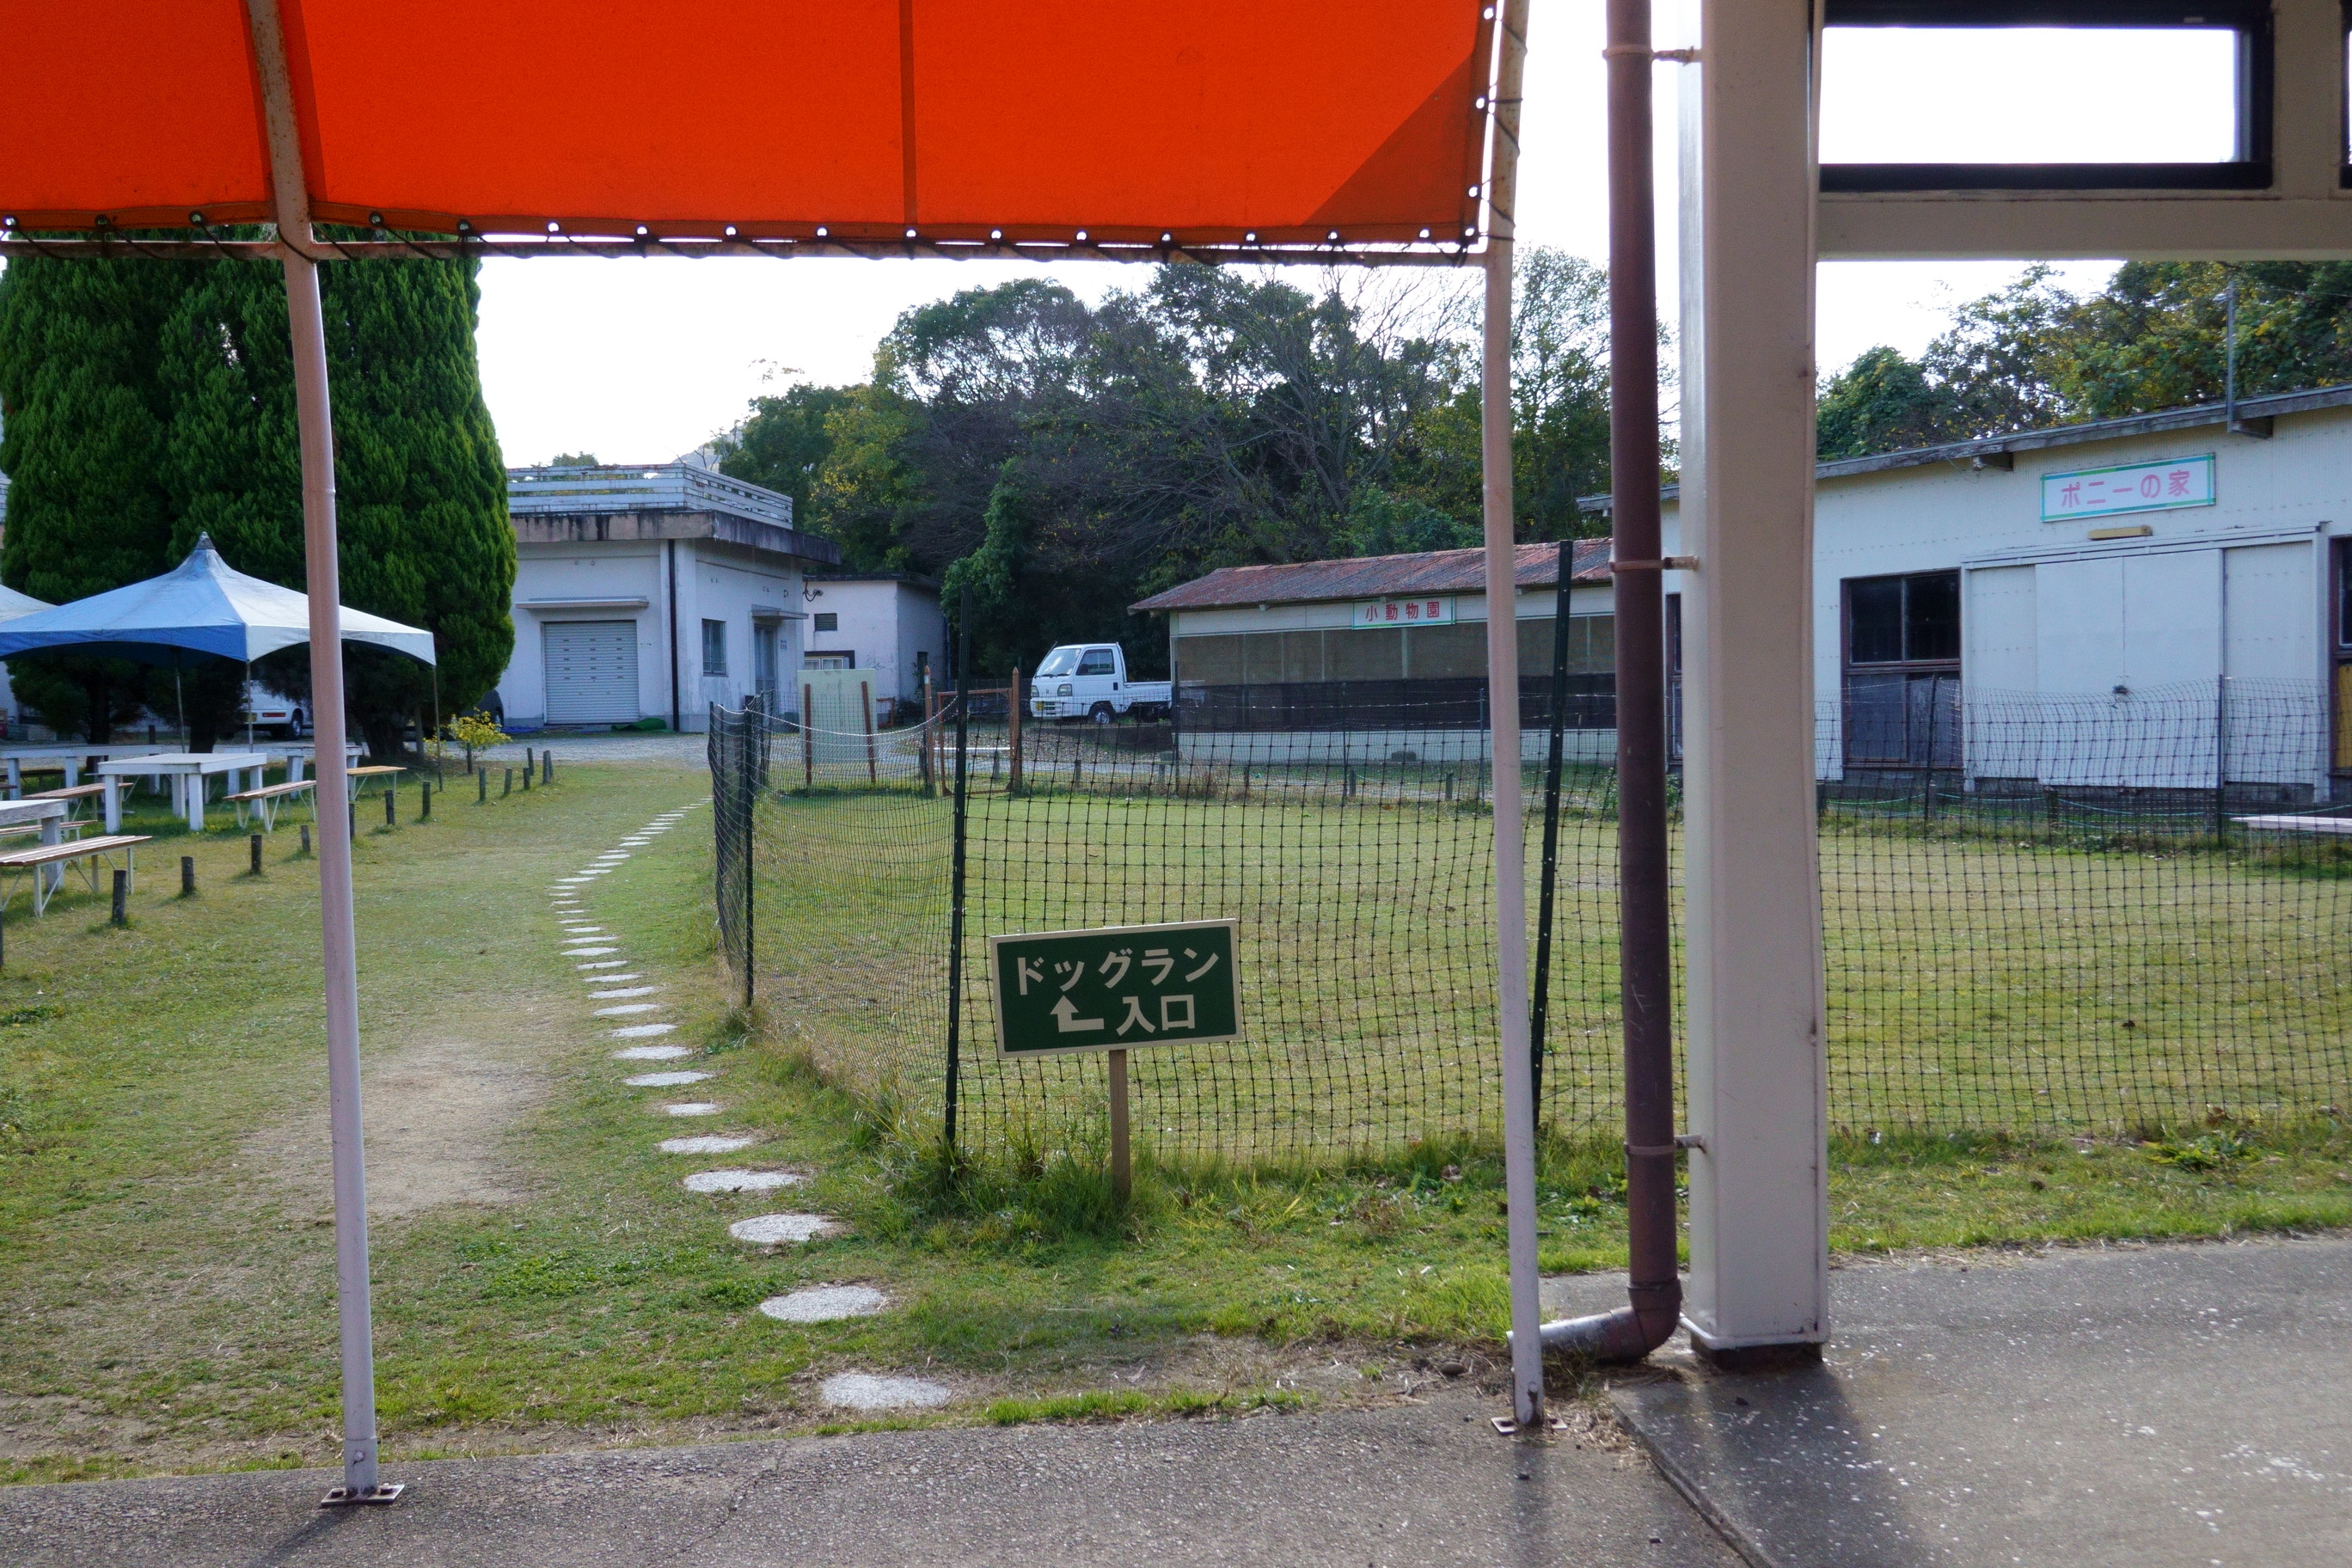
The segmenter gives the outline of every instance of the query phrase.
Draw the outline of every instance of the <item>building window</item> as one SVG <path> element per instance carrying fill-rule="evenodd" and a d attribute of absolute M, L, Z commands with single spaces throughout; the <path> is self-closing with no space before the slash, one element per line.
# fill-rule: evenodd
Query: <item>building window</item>
<path fill-rule="evenodd" d="M 727 651 L 727 626 L 723 620 L 703 619 L 702 624 L 702 669 L 705 676 L 725 676 L 728 672 Z"/>
<path fill-rule="evenodd" d="M 838 632 L 839 616 L 837 612 L 821 612 L 814 615 L 814 630 L 819 633 Z"/>
<path fill-rule="evenodd" d="M 1959 573 L 1954 571 L 1846 580 L 1844 590 L 1843 736 L 1846 765 L 1857 768 L 1957 767 L 1961 754 L 1959 708 L 1961 643 Z"/>

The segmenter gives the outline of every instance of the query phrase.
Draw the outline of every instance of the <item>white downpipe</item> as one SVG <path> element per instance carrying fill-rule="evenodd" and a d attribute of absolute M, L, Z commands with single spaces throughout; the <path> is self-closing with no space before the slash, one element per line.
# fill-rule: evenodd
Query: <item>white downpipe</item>
<path fill-rule="evenodd" d="M 264 106 L 274 201 L 289 308 L 301 466 L 316 775 L 315 790 L 329 1071 L 341 1373 L 344 1488 L 329 1500 L 365 1501 L 398 1493 L 379 1484 L 361 1085 L 352 859 L 350 837 L 332 427 L 318 264 L 304 249 L 311 241 L 310 211 L 278 0 L 246 0 Z"/>
<path fill-rule="evenodd" d="M 1490 737 L 1493 760 L 1497 1030 L 1503 1058 L 1506 1186 L 1512 1331 L 1512 1408 L 1521 1431 L 1536 1431 L 1543 1421 L 1543 1383 L 1528 962 L 1517 642 L 1510 383 L 1513 217 L 1528 0 L 1512 0 L 1503 7 L 1488 185 L 1489 233 L 1486 267 L 1481 391 Z"/>

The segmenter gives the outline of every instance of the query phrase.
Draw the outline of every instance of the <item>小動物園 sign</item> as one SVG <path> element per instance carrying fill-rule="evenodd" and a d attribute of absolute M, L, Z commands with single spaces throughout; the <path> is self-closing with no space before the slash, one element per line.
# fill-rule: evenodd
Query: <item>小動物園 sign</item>
<path fill-rule="evenodd" d="M 1233 1039 L 1241 1033 L 1235 966 L 1235 921 L 1223 920 L 994 936 L 990 939 L 999 1054 L 1007 1058 Z"/>

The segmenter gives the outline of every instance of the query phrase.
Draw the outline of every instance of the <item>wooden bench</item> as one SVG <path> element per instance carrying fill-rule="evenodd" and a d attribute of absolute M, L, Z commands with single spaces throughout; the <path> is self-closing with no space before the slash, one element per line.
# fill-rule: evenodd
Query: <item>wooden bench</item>
<path fill-rule="evenodd" d="M 0 879 L 16 871 L 30 873 L 35 915 L 44 915 L 47 902 L 63 882 L 62 875 L 52 884 L 44 873 L 52 866 L 61 869 L 79 861 L 93 894 L 99 891 L 99 861 L 121 850 L 125 873 L 135 873 L 132 850 L 137 844 L 150 841 L 149 836 L 110 835 L 70 844 L 62 844 L 0 854 Z M 0 913 L 13 899 L 13 889 L 0 880 Z"/>
<path fill-rule="evenodd" d="M 379 775 L 396 775 L 406 771 L 404 767 L 387 764 L 370 764 L 348 769 L 346 777 L 354 781 L 352 798 L 356 801 L 362 795 L 368 779 Z M 387 777 L 387 788 L 394 787 L 396 780 Z"/>
<path fill-rule="evenodd" d="M 101 801 L 109 787 L 103 781 L 32 793 L 25 795 L 24 799 L 53 799 L 68 801 L 69 813 L 76 804 L 87 801 L 93 802 Z"/>
<path fill-rule="evenodd" d="M 315 780 L 298 780 L 229 795 L 224 798 L 236 806 L 240 829 L 246 825 L 248 807 L 260 817 L 265 832 L 273 832 L 277 811 L 293 795 L 315 790 Z"/>

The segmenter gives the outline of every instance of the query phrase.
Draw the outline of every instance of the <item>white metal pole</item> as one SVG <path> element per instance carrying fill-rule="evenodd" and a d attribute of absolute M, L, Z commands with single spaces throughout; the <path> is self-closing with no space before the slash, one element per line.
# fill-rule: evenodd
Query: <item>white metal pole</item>
<path fill-rule="evenodd" d="M 1513 1415 L 1522 1431 L 1537 1429 L 1544 1417 L 1532 1078 L 1530 1062 L 1514 514 L 1510 380 L 1513 220 L 1527 0 L 1513 0 L 1503 8 L 1501 47 L 1493 96 L 1494 142 L 1489 174 L 1482 365 L 1482 440 L 1491 757 L 1493 775 L 1498 1034 L 1503 1058 L 1506 1186 L 1511 1309 Z"/>
<path fill-rule="evenodd" d="M 316 771 L 315 794 L 320 870 L 341 1367 L 344 1486 L 328 1496 L 329 1502 L 390 1501 L 401 1489 L 379 1481 L 362 1130 L 352 860 L 347 822 L 347 770 L 332 427 L 318 264 L 305 248 L 312 242 L 308 197 L 278 0 L 246 0 L 263 104 L 291 335 L 301 470 Z"/>

